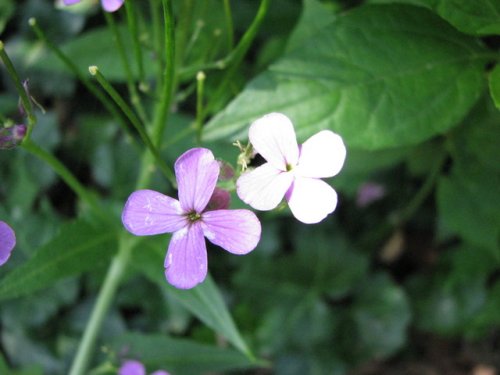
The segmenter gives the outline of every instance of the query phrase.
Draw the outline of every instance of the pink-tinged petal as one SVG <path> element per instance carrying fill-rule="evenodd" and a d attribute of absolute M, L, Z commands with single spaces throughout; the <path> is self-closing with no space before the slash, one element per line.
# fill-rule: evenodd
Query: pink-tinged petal
<path fill-rule="evenodd" d="M 207 212 L 209 210 L 217 210 L 230 208 L 229 207 L 231 199 L 231 196 L 229 192 L 223 189 L 216 187 L 208 204 L 206 208 Z"/>
<path fill-rule="evenodd" d="M 283 172 L 277 169 L 269 163 L 266 163 L 261 166 L 240 176 L 236 183 L 237 193 L 241 200 L 258 210 L 270 210 L 275 208 L 280 203 L 293 180 L 293 175 L 289 172 Z"/>
<path fill-rule="evenodd" d="M 80 2 L 82 0 L 63 0 L 63 3 L 66 5 L 70 5 L 75 4 Z"/>
<path fill-rule="evenodd" d="M 177 160 L 175 164 L 175 171 L 178 184 L 179 198 L 182 208 L 188 212 L 194 211 L 201 213 L 207 205 L 215 188 L 220 169 L 219 165 L 210 150 L 203 148 L 193 148 L 181 155 Z"/>
<path fill-rule="evenodd" d="M 299 150 L 293 125 L 289 118 L 280 113 L 272 113 L 258 119 L 251 124 L 249 131 L 249 140 L 256 151 L 265 159 L 276 168 L 286 172 L 288 166 L 294 166 L 298 163 Z"/>
<path fill-rule="evenodd" d="M 126 360 L 122 365 L 119 370 L 118 375 L 146 375 L 146 371 L 145 367 L 141 362 L 134 360 Z"/>
<path fill-rule="evenodd" d="M 159 370 L 154 372 L 150 375 L 170 375 L 169 373 L 163 370 Z"/>
<path fill-rule="evenodd" d="M 165 274 L 168 282 L 175 287 L 182 289 L 189 289 L 194 287 L 205 279 L 207 272 L 207 256 L 205 240 L 201 226 L 201 222 L 197 221 L 186 227 L 174 233 L 171 239 L 165 261 Z"/>
<path fill-rule="evenodd" d="M 341 137 L 329 130 L 324 130 L 314 135 L 304 142 L 301 147 L 300 156 L 296 172 L 299 176 L 319 178 L 331 177 L 339 173 L 344 163 L 346 156 L 346 149 Z"/>
<path fill-rule="evenodd" d="M 319 179 L 297 177 L 287 194 L 287 200 L 290 208 L 294 216 L 300 221 L 307 224 L 311 224 L 320 222 L 329 214 L 335 210 L 337 203 L 337 195 L 334 189 L 325 182 Z"/>
<path fill-rule="evenodd" d="M 14 248 L 16 243 L 16 239 L 14 230 L 6 223 L 0 220 L 0 266 L 6 263 L 10 256 L 12 251 Z"/>
<path fill-rule="evenodd" d="M 101 3 L 104 10 L 108 12 L 113 12 L 117 10 L 123 5 L 124 1 L 125 0 L 101 0 Z"/>
<path fill-rule="evenodd" d="M 179 201 L 155 191 L 151 190 L 138 190 L 130 195 L 125 205 L 122 215 L 122 222 L 126 229 L 131 233 L 138 236 L 147 235 L 151 235 L 174 232 L 186 226 L 188 222 L 180 205 Z"/>
<path fill-rule="evenodd" d="M 260 222 L 254 213 L 248 210 L 242 209 L 236 210 L 221 210 L 205 212 L 202 217 L 203 225 L 203 232 L 209 241 L 232 253 L 240 255 L 246 254 L 254 249 L 257 245 L 260 239 L 261 233 L 261 226 Z"/>

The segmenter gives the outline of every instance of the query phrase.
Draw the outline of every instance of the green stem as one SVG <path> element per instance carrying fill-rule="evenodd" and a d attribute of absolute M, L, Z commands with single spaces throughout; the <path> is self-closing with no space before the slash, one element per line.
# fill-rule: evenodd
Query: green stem
<path fill-rule="evenodd" d="M 89 192 L 78 180 L 67 167 L 62 164 L 57 158 L 34 143 L 29 139 L 25 139 L 22 145 L 23 148 L 49 165 L 77 195 L 81 201 L 85 202 L 99 217 L 107 217 L 106 213 L 101 208 L 96 198 L 92 195 Z"/>
<path fill-rule="evenodd" d="M 123 42 L 120 32 L 117 27 L 113 17 L 109 12 L 104 12 L 105 18 L 109 27 L 112 31 L 117 48 L 124 67 L 127 78 L 127 85 L 131 101 L 139 116 L 144 123 L 149 123 L 140 98 L 138 92 L 136 88 L 134 79 L 130 65 L 128 61 L 128 58 Z"/>
<path fill-rule="evenodd" d="M 113 259 L 107 273 L 104 281 L 100 290 L 94 307 L 79 346 L 78 351 L 69 373 L 71 375 L 85 375 L 97 337 L 105 317 L 109 309 L 127 267 L 131 254 L 133 248 L 138 238 L 132 237 L 124 232 L 120 239 L 118 252 Z"/>
<path fill-rule="evenodd" d="M 137 239 L 131 238 L 127 233 L 123 233 L 120 240 L 118 253 L 114 258 L 109 268 L 103 285 L 99 293 L 98 298 L 88 322 L 85 331 L 70 372 L 70 375 L 84 375 L 94 349 L 96 341 L 104 319 L 108 311 L 112 301 L 116 293 L 130 258 L 132 249 L 136 243 Z M 173 15 L 170 0 L 163 0 L 166 25 L 166 35 L 167 51 L 166 68 L 164 85 L 171 89 L 173 80 L 173 68 L 174 60 L 173 45 L 174 41 L 173 24 Z M 154 164 L 154 159 L 150 151 L 146 151 L 142 157 L 141 172 L 136 185 L 136 189 L 145 188 L 149 184 L 152 176 L 151 171 Z M 153 126 L 153 134 L 161 135 L 165 125 L 164 121 L 156 120 Z M 172 92 L 168 91 L 167 95 L 164 89 L 164 95 L 168 100 L 165 111 L 168 111 Z M 157 116 L 166 120 L 166 114 L 162 112 L 163 106 L 157 112 Z M 161 137 L 155 138 L 159 144 Z"/>
<path fill-rule="evenodd" d="M 234 29 L 232 15 L 231 11 L 230 0 L 224 0 L 224 9 L 226 25 L 227 33 L 228 41 L 227 39 L 228 46 L 228 50 L 231 51 L 233 47 L 234 43 Z"/>
<path fill-rule="evenodd" d="M 66 66 L 80 81 L 103 105 L 106 109 L 118 122 L 123 131 L 124 131 L 134 143 L 135 140 L 130 129 L 119 112 L 111 101 L 93 83 L 93 82 L 88 79 L 87 75 L 82 74 L 79 68 L 64 54 L 60 48 L 59 48 L 47 38 L 45 34 L 38 25 L 35 18 L 30 18 L 28 22 L 39 39 L 46 44 L 46 45 Z"/>
<path fill-rule="evenodd" d="M 140 44 L 139 35 L 136 18 L 136 11 L 133 1 L 125 1 L 125 5 L 127 17 L 128 26 L 131 36 L 132 36 L 134 53 L 138 70 L 139 78 L 140 82 L 144 80 L 144 69 L 142 53 L 142 49 Z"/>
<path fill-rule="evenodd" d="M 197 144 L 200 145 L 202 136 L 203 126 L 203 102 L 204 82 L 206 77 L 204 73 L 200 71 L 197 75 L 196 80 L 197 78 L 197 92 L 196 115 L 196 121 L 195 123 Z"/>
<path fill-rule="evenodd" d="M 28 94 L 23 86 L 15 68 L 13 64 L 5 50 L 4 44 L 0 39 L 0 57 L 4 64 L 6 68 L 8 73 L 11 77 L 21 99 L 22 104 L 28 116 L 28 124 L 27 133 L 25 137 L 25 141 L 29 139 L 34 126 L 36 122 L 36 117 L 33 111 L 32 103 L 28 96 Z"/>
<path fill-rule="evenodd" d="M 101 86 L 115 102 L 132 124 L 139 134 L 143 141 L 155 158 L 160 169 L 167 179 L 174 185 L 175 183 L 175 177 L 173 173 L 163 160 L 157 148 L 153 143 L 147 133 L 144 127 L 134 112 L 127 104 L 121 96 L 105 78 L 96 66 L 89 67 L 89 71 L 97 80 Z"/>
<path fill-rule="evenodd" d="M 162 64 L 161 52 L 163 43 L 162 42 L 162 29 L 160 19 L 159 4 L 159 0 L 150 0 L 150 10 L 152 22 L 153 36 L 153 51 L 156 56 L 157 68 L 156 76 L 157 92 L 158 95 L 159 90 L 162 86 L 163 73 Z"/>

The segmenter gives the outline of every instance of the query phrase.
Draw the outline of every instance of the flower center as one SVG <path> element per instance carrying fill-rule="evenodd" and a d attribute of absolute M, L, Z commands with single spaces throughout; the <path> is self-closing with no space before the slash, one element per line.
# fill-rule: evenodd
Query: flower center
<path fill-rule="evenodd" d="M 286 172 L 290 172 L 294 167 L 292 164 L 288 164 L 287 162 L 286 167 Z"/>
<path fill-rule="evenodd" d="M 190 222 L 194 222 L 200 219 L 201 219 L 201 215 L 198 213 L 194 211 L 193 211 L 189 213 L 188 212 L 187 217 Z"/>

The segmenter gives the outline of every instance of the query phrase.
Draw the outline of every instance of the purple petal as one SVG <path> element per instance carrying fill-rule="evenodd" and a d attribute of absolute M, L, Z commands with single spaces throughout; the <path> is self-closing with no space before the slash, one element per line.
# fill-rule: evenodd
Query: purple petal
<path fill-rule="evenodd" d="M 0 266 L 6 263 L 9 258 L 14 247 L 15 247 L 16 241 L 15 233 L 11 227 L 6 223 L 0 220 Z"/>
<path fill-rule="evenodd" d="M 64 4 L 66 5 L 70 5 L 75 4 L 80 2 L 82 0 L 63 0 Z"/>
<path fill-rule="evenodd" d="M 118 375 L 146 375 L 146 371 L 145 367 L 141 362 L 133 360 L 126 360 L 122 365 L 119 370 Z"/>
<path fill-rule="evenodd" d="M 293 125 L 289 119 L 285 115 L 278 113 L 271 113 L 253 122 L 249 130 L 249 139 L 255 150 L 265 159 L 276 168 L 286 172 L 288 166 L 294 166 L 298 163 L 299 150 Z"/>
<path fill-rule="evenodd" d="M 223 189 L 216 187 L 208 204 L 206 208 L 206 210 L 217 210 L 230 208 L 229 207 L 231 199 L 231 196 L 229 192 Z"/>
<path fill-rule="evenodd" d="M 186 226 L 187 221 L 181 208 L 179 201 L 155 191 L 149 190 L 140 190 L 131 194 L 126 203 L 122 215 L 122 221 L 126 229 L 134 235 L 151 235 L 174 232 Z"/>
<path fill-rule="evenodd" d="M 170 375 L 169 373 L 163 370 L 159 370 L 154 372 L 150 375 Z"/>
<path fill-rule="evenodd" d="M 171 239 L 165 261 L 165 274 L 168 282 L 174 286 L 181 289 L 190 289 L 200 283 L 205 279 L 207 272 L 207 254 L 205 241 L 201 227 L 201 221 L 196 221 L 190 226 L 182 229 L 174 233 Z"/>
<path fill-rule="evenodd" d="M 275 208 L 280 203 L 293 180 L 293 175 L 288 172 L 283 172 L 273 166 L 269 163 L 266 163 L 261 166 L 240 176 L 236 183 L 237 187 L 237 193 L 241 200 L 248 204 L 252 207 L 259 210 L 270 210 Z"/>
<path fill-rule="evenodd" d="M 123 5 L 124 1 L 125 0 L 101 0 L 101 3 L 104 10 L 108 12 L 113 12 L 117 10 Z"/>
<path fill-rule="evenodd" d="M 179 196 L 181 207 L 187 212 L 195 211 L 200 214 L 207 205 L 215 188 L 220 168 L 211 151 L 204 148 L 193 148 L 181 155 L 177 160 L 175 164 L 175 171 L 178 184 Z"/>
<path fill-rule="evenodd" d="M 297 168 L 296 173 L 302 176 L 318 178 L 331 177 L 337 174 L 341 169 L 344 163 L 346 155 L 346 149 L 342 139 L 340 136 L 328 130 L 324 130 L 314 135 L 304 142 L 301 147 L 300 156 Z"/>
<path fill-rule="evenodd" d="M 203 232 L 207 239 L 213 243 L 232 253 L 241 255 L 246 254 L 254 249 L 257 245 L 260 239 L 261 233 L 261 226 L 260 222 L 254 213 L 248 210 L 242 209 L 237 210 L 221 210 L 205 212 L 202 217 L 203 223 Z"/>
<path fill-rule="evenodd" d="M 334 189 L 324 181 L 317 179 L 301 177 L 297 177 L 287 194 L 288 203 L 293 215 L 301 222 L 308 224 L 318 223 L 335 210 L 337 203 L 337 195 Z"/>

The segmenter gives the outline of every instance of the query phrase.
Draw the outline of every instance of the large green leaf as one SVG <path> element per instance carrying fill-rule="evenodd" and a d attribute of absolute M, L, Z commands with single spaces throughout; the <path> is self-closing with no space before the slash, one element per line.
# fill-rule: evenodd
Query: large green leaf
<path fill-rule="evenodd" d="M 322 129 L 329 128 L 341 134 L 349 146 L 367 149 L 377 149 L 417 143 L 448 130 L 460 121 L 477 100 L 484 87 L 482 49 L 473 38 L 466 37 L 427 10 L 417 7 L 393 5 L 362 6 L 339 17 L 292 50 L 249 84 L 241 94 L 207 124 L 204 136 L 205 140 L 246 138 L 246 130 L 249 123 L 264 114 L 277 111 L 285 113 L 293 119 L 300 141 Z"/>
<path fill-rule="evenodd" d="M 46 244 L 36 251 L 34 256 L 25 263 L 6 275 L 0 282 L 0 300 L 8 299 L 26 295 L 47 287 L 64 278 L 76 275 L 95 268 L 109 259 L 114 253 L 116 249 L 115 238 L 116 233 L 108 228 L 100 228 L 92 226 L 81 220 L 77 220 L 62 227 L 59 234 Z"/>
<path fill-rule="evenodd" d="M 490 93 L 493 100 L 497 108 L 500 109 L 500 64 L 497 64 L 490 74 L 489 77 L 489 83 Z"/>
<path fill-rule="evenodd" d="M 233 344 L 236 348 L 249 357 L 254 357 L 238 330 L 230 314 L 219 290 L 209 275 L 204 282 L 192 289 L 186 290 L 178 289 L 167 283 L 164 274 L 164 261 L 165 253 L 168 241 L 162 236 L 159 241 L 149 238 L 143 241 L 141 245 L 142 249 L 134 252 L 137 261 L 134 262 L 136 268 L 177 300 L 194 315 L 211 328 L 223 336 Z"/>
<path fill-rule="evenodd" d="M 421 5 L 433 10 L 442 17 L 462 32 L 477 35 L 483 35 L 500 34 L 500 3 L 496 0 L 397 0 L 368 0 L 372 3 L 397 3 Z"/>

